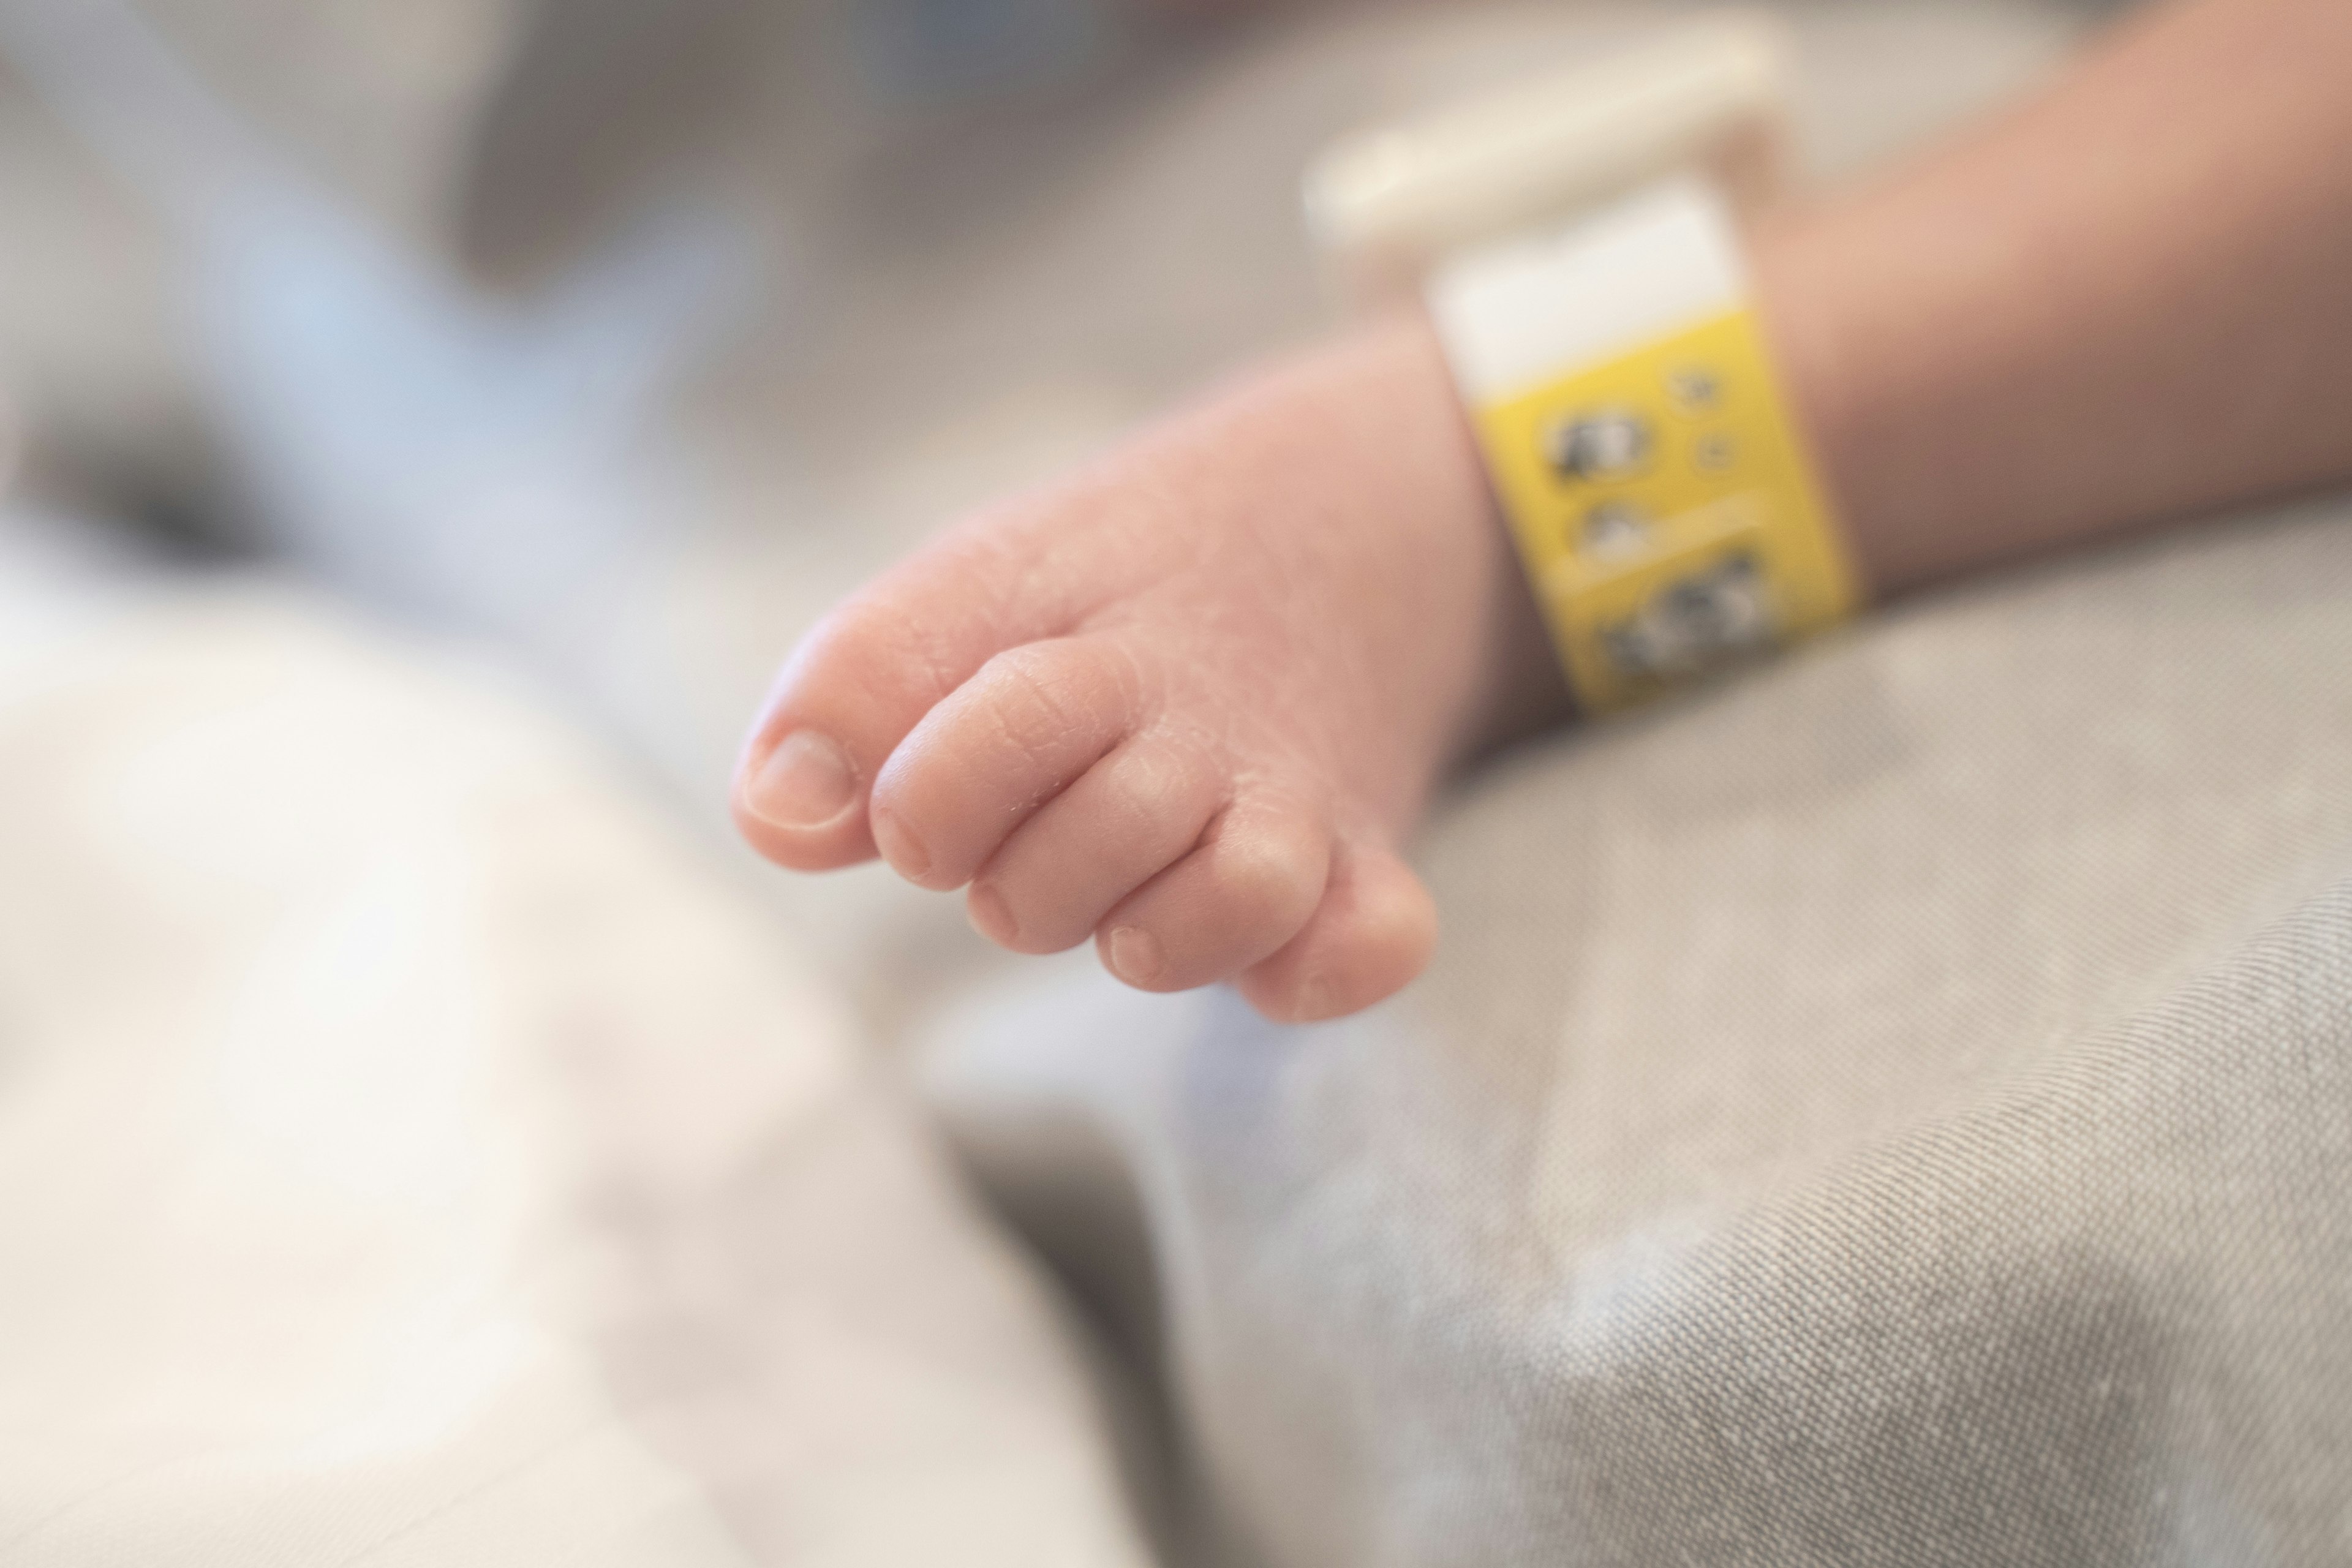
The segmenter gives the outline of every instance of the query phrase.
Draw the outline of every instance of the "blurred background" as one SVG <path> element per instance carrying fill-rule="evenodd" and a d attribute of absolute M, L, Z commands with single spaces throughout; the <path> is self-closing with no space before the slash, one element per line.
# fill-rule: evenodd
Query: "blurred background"
<path fill-rule="evenodd" d="M 589 728 L 790 920 L 886 1037 L 989 957 L 953 908 L 866 869 L 809 881 L 757 874 L 726 841 L 722 791 L 740 733 L 777 661 L 829 602 L 960 510 L 1051 475 L 1174 398 L 1336 322 L 1297 219 L 1299 173 L 1330 137 L 1530 68 L 1598 50 L 1675 6 L 1555 0 L 0 0 L 0 394 L 14 409 L 10 554 L 93 552 L 173 579 L 262 578 L 521 682 Z M 1798 39 L 1800 166 L 1815 182 L 1851 176 L 2029 85 L 2057 60 L 2095 8 L 2015 0 L 1810 0 L 1785 9 Z"/>

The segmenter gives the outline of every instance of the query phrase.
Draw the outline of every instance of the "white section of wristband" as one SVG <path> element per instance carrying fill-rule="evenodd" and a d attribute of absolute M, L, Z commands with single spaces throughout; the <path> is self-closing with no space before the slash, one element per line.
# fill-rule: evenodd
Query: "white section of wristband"
<path fill-rule="evenodd" d="M 1409 120 L 1345 137 L 1327 149 L 1307 174 L 1302 192 L 1310 235 L 1345 296 L 1363 307 L 1419 288 L 1444 257 L 1559 223 L 1683 169 L 1705 173 L 1741 211 L 1761 204 L 1780 184 L 1785 147 L 1790 49 L 1785 23 L 1759 10 L 1706 10 L 1672 21 L 1647 16 L 1625 37 L 1606 23 L 1588 19 L 1571 28 L 1579 45 L 1559 62 Z"/>
<path fill-rule="evenodd" d="M 1550 232 L 1503 242 L 1447 261 L 1430 279 L 1426 296 L 1462 393 L 1474 407 L 1490 405 L 1742 303 L 1748 296 L 1744 261 L 1726 205 L 1711 186 L 1695 176 L 1677 175 Z"/>

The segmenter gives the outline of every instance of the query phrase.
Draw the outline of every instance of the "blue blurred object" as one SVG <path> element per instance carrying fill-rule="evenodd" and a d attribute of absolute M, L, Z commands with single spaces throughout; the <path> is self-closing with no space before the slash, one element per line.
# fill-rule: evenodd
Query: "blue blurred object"
<path fill-rule="evenodd" d="M 856 44 L 862 70 L 883 93 L 902 100 L 950 98 L 1028 87 L 1090 63 L 1108 46 L 1113 27 L 1098 0 L 870 0 L 855 13 Z"/>
<path fill-rule="evenodd" d="M 659 399 L 715 331 L 752 297 L 752 249 L 744 234 L 709 212 L 656 211 L 538 299 L 494 300 L 403 245 L 324 191 L 229 113 L 119 0 L 0 0 L 0 44 L 57 110 L 164 216 L 184 250 L 184 304 L 194 364 L 240 484 L 273 543 L 353 593 L 408 613 L 575 649 L 594 636 L 604 593 L 653 541 L 660 486 L 647 437 Z"/>

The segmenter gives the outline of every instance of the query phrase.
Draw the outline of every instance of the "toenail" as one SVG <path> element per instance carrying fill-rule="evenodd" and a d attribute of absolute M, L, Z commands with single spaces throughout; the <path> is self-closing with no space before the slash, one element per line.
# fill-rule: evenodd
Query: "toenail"
<path fill-rule="evenodd" d="M 932 859 L 921 840 L 908 829 L 897 814 L 886 808 L 877 808 L 872 816 L 872 830 L 878 850 L 892 868 L 909 879 L 919 879 L 929 868 Z"/>
<path fill-rule="evenodd" d="M 994 888 L 982 884 L 975 884 L 967 895 L 967 912 L 969 921 L 981 934 L 1001 944 L 1008 944 L 1017 937 L 1018 928 L 1005 900 Z"/>
<path fill-rule="evenodd" d="M 1130 985 L 1144 986 L 1157 981 L 1164 966 L 1164 953 L 1159 939 L 1141 928 L 1123 925 L 1111 932 L 1107 944 L 1108 966 L 1116 976 Z"/>
<path fill-rule="evenodd" d="M 839 743 L 820 731 L 802 730 L 792 732 L 770 752 L 749 784 L 744 803 L 760 819 L 782 828 L 804 829 L 824 826 L 841 816 L 855 801 L 857 782 L 855 769 Z"/>

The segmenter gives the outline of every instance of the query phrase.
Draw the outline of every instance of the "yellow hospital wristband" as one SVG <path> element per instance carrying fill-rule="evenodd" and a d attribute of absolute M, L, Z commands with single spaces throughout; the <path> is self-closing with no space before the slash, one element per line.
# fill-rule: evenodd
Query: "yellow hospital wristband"
<path fill-rule="evenodd" d="M 1858 607 L 1859 586 L 1773 374 L 1748 294 L 1739 243 L 1719 196 L 1696 177 L 1668 180 L 1551 233 L 1507 240 L 1440 264 L 1428 279 L 1427 297 L 1500 501 L 1576 698 L 1593 712 L 1619 709 L 1693 676 L 1832 626 Z"/>

